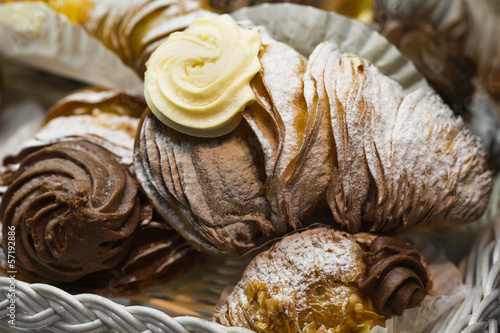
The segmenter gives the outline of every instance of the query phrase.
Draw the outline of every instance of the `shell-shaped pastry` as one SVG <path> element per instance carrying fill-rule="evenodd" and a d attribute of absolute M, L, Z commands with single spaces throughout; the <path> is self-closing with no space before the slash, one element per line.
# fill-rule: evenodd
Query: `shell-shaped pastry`
<path fill-rule="evenodd" d="M 287 45 L 263 38 L 264 46 L 259 55 L 262 70 L 251 82 L 257 100 L 243 112 L 243 121 L 232 133 L 212 139 L 202 139 L 180 134 L 162 124 L 151 114 L 146 114 L 140 126 L 134 158 L 138 180 L 156 209 L 170 224 L 199 250 L 225 256 L 240 255 L 266 238 L 275 237 L 302 226 L 303 219 L 320 209 L 329 207 L 336 222 L 349 232 L 367 231 L 378 232 L 393 231 L 418 226 L 444 226 L 470 222 L 480 217 L 487 205 L 492 186 L 491 172 L 486 167 L 484 150 L 480 141 L 431 89 L 420 89 L 406 94 L 398 83 L 381 74 L 375 66 L 358 56 L 341 52 L 333 42 L 320 44 L 308 60 Z"/>

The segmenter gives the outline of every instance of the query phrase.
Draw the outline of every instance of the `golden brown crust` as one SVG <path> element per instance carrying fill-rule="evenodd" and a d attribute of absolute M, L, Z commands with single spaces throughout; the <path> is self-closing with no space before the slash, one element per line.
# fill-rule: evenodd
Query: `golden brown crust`
<path fill-rule="evenodd" d="M 74 115 L 90 115 L 98 113 L 105 113 L 122 116 L 127 116 L 140 118 L 146 107 L 146 103 L 143 97 L 130 94 L 123 91 L 115 90 L 108 90 L 97 88 L 86 88 L 72 93 L 58 101 L 56 104 L 49 109 L 42 125 L 42 127 L 55 118 L 60 117 L 66 117 Z M 131 136 L 135 136 L 135 132 Z"/>

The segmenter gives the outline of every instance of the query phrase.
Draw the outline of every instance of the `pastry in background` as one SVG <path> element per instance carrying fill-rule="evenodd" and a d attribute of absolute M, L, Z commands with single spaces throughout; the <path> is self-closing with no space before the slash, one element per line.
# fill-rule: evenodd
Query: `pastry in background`
<path fill-rule="evenodd" d="M 89 88 L 74 92 L 57 102 L 48 112 L 39 130 L 30 138 L 24 142 L 3 160 L 3 165 L 0 169 L 0 184 L 9 183 L 9 179 L 16 170 L 21 160 L 28 154 L 50 144 L 61 141 L 85 139 L 105 148 L 115 154 L 126 167 L 131 168 L 134 141 L 140 116 L 147 106 L 142 97 L 133 95 L 117 90 L 105 90 L 97 88 Z"/>
<path fill-rule="evenodd" d="M 393 21 L 398 21 L 409 23 L 428 24 L 437 32 L 444 35 L 458 43 L 466 56 L 473 60 L 477 68 L 480 81 L 495 98 L 500 98 L 500 42 L 496 35 L 500 28 L 500 8 L 495 1 L 485 0 L 411 0 L 403 2 L 396 0 L 374 0 L 375 22 L 383 27 Z"/>
<path fill-rule="evenodd" d="M 378 237 L 367 234 L 352 235 L 324 227 L 318 227 L 286 236 L 268 250 L 257 255 L 247 267 L 240 281 L 229 296 L 216 310 L 213 319 L 223 325 L 244 327 L 259 332 L 367 332 L 376 325 L 384 326 L 385 319 L 395 315 L 401 315 L 405 309 L 418 306 L 431 287 L 430 277 L 422 257 L 418 251 L 408 244 L 398 239 L 389 237 Z"/>
<path fill-rule="evenodd" d="M 175 0 L 171 1 L 157 0 L 128 0 L 124 1 L 104 0 L 46 0 L 45 2 L 54 10 L 68 17 L 74 23 L 83 27 L 89 35 L 101 40 L 105 46 L 116 53 L 124 63 L 132 68 L 142 77 L 145 69 L 145 63 L 151 53 L 171 32 L 185 29 L 194 18 L 210 15 L 213 11 L 205 0 Z M 7 2 L 18 2 L 24 0 L 12 0 Z"/>
<path fill-rule="evenodd" d="M 383 35 L 401 51 L 403 55 L 410 59 L 419 71 L 456 114 L 463 117 L 468 127 L 472 129 L 481 139 L 488 153 L 488 166 L 494 170 L 500 170 L 500 126 L 500 112 L 491 96 L 487 92 L 483 80 L 478 77 L 478 64 L 467 54 L 462 41 L 447 30 L 441 31 L 430 23 L 426 23 L 424 18 L 420 16 L 421 23 L 413 17 L 405 21 L 398 19 L 398 14 L 389 15 L 382 5 L 387 4 L 383 1 L 375 1 L 377 25 L 379 32 Z"/>
<path fill-rule="evenodd" d="M 380 73 L 374 65 L 356 55 L 343 53 L 335 44 L 328 42 L 318 45 L 308 60 L 286 44 L 275 41 L 261 31 L 262 48 L 255 53 L 254 35 L 248 31 L 237 34 L 223 14 L 219 19 L 195 21 L 196 26 L 176 35 L 179 44 L 171 43 L 172 49 L 160 47 L 145 75 L 145 93 L 148 104 L 155 114 L 148 112 L 143 116 L 136 142 L 134 163 L 138 180 L 156 210 L 198 250 L 222 256 L 239 256 L 263 241 L 300 228 L 305 217 L 323 209 L 329 209 L 341 228 L 352 233 L 361 231 L 386 232 L 421 226 L 450 226 L 474 221 L 481 216 L 487 206 L 492 185 L 491 173 L 486 166 L 484 146 L 431 88 L 422 88 L 406 94 L 398 83 Z M 222 47 L 239 45 L 232 51 L 245 66 L 238 66 L 238 71 L 215 63 L 210 57 L 211 53 L 226 52 L 204 47 L 211 33 Z M 223 124 L 241 121 L 233 131 L 220 133 L 213 131 L 217 123 L 212 119 L 221 120 Z M 230 109 L 212 106 L 239 106 L 243 112 L 228 120 L 225 116 Z M 248 36 L 249 45 L 232 43 L 233 36 Z M 254 102 L 243 83 L 248 81 L 248 73 L 256 73 L 250 81 Z M 169 122 L 180 121 L 176 130 L 162 122 L 166 117 Z M 258 57 L 262 70 L 254 71 L 254 57 Z M 201 122 L 205 116 L 211 121 Z M 157 68 L 163 69 L 156 77 Z M 240 94 L 250 98 L 239 99 Z"/>
<path fill-rule="evenodd" d="M 343 0 L 210 0 L 210 3 L 217 12 L 221 13 L 229 13 L 241 8 L 249 6 L 253 6 L 265 3 L 292 3 L 316 7 L 325 10 L 335 12 L 339 14 L 354 18 L 367 23 L 371 21 L 373 16 L 372 5 L 372 0 L 349 1 Z"/>

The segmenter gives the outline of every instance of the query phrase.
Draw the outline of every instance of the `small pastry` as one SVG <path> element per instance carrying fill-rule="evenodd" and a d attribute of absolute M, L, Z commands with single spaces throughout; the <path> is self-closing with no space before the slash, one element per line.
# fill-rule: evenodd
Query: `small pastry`
<path fill-rule="evenodd" d="M 325 227 L 321 227 L 286 236 L 268 250 L 257 255 L 247 267 L 240 281 L 229 296 L 216 310 L 213 319 L 223 325 L 244 327 L 259 332 L 367 332 L 377 324 L 384 326 L 384 320 L 394 315 L 401 315 L 405 309 L 418 306 L 430 289 L 431 283 L 423 258 L 417 250 L 399 239 L 388 237 L 377 237 L 367 234 L 352 235 Z"/>
<path fill-rule="evenodd" d="M 8 228 L 14 228 L 19 238 L 19 270 L 27 280 L 38 282 L 45 281 L 71 292 L 87 292 L 121 294 L 138 292 L 144 285 L 166 282 L 184 273 L 196 262 L 199 255 L 184 239 L 156 214 L 141 192 L 133 176 L 132 153 L 139 117 L 146 107 L 143 99 L 120 91 L 104 90 L 92 88 L 76 92 L 60 100 L 48 113 L 39 131 L 19 147 L 18 151 L 4 160 L 6 164 L 0 170 L 0 217 L 5 236 Z M 4 237 L 3 246 L 2 256 L 7 253 L 7 241 Z"/>
<path fill-rule="evenodd" d="M 360 231 L 385 232 L 420 226 L 449 226 L 473 221 L 480 217 L 487 205 L 492 185 L 491 173 L 486 167 L 484 150 L 480 141 L 431 89 L 421 89 L 406 94 L 399 84 L 381 74 L 374 65 L 354 55 L 342 53 L 334 43 L 319 44 L 308 61 L 292 48 L 261 33 L 263 47 L 255 53 L 253 33 L 245 32 L 237 33 L 223 14 L 219 19 L 204 19 L 193 22 L 196 27 L 187 30 L 185 38 L 178 31 L 171 51 L 159 48 L 164 55 L 174 55 L 159 61 L 154 54 L 145 76 L 146 101 L 154 113 L 146 112 L 141 121 L 134 154 L 134 163 L 139 183 L 157 211 L 198 250 L 225 256 L 237 256 L 251 249 L 264 239 L 275 237 L 302 226 L 303 219 L 318 210 L 329 208 L 335 220 L 344 229 L 352 233 Z M 234 52 L 242 66 L 221 68 L 216 62 L 219 56 L 227 52 Z M 243 82 L 248 82 L 248 73 L 255 73 L 253 57 L 257 57 L 262 67 L 249 83 L 256 96 L 247 95 Z M 228 105 L 243 112 L 228 120 L 225 116 L 228 108 L 212 108 L 215 105 Z M 234 130 L 227 132 L 233 119 L 241 119 Z M 234 84 L 242 87 L 240 93 L 233 93 Z M 247 36 L 247 45 L 235 46 L 244 42 L 242 36 Z M 228 44 L 242 50 L 225 49 Z M 171 121 L 178 122 L 175 130 L 171 126 Z M 219 128 L 213 119 L 221 120 Z M 201 121 L 205 116 L 212 121 Z M 236 36 L 238 43 L 230 42 Z"/>

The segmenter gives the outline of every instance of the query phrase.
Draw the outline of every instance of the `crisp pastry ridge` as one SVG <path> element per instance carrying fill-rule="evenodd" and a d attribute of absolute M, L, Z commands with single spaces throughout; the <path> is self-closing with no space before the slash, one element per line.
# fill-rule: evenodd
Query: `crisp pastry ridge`
<path fill-rule="evenodd" d="M 117 90 L 107 90 L 96 88 L 86 88 L 72 93 L 64 97 L 49 109 L 40 127 L 34 135 L 21 143 L 14 151 L 4 158 L 3 166 L 0 170 L 0 183 L 8 183 L 8 178 L 16 169 L 21 160 L 30 153 L 43 147 L 60 141 L 77 140 L 86 140 L 97 144 L 107 149 L 119 158 L 120 162 L 130 168 L 132 164 L 133 147 L 139 119 L 146 106 L 144 98 Z"/>
<path fill-rule="evenodd" d="M 497 172 L 500 168 L 500 160 L 499 155 L 500 143 L 500 118 L 497 106 L 494 99 L 487 90 L 488 84 L 478 71 L 478 63 L 467 53 L 462 41 L 450 31 L 443 30 L 426 21 L 428 18 L 418 21 L 404 15 L 400 16 L 396 13 L 392 13 L 383 5 L 384 1 L 377 1 L 377 21 L 375 28 L 399 49 L 403 55 L 411 60 L 417 69 L 456 114 L 462 116 L 466 124 L 475 134 L 479 136 L 487 152 L 488 167 Z M 389 12 L 388 16 L 381 14 Z"/>

